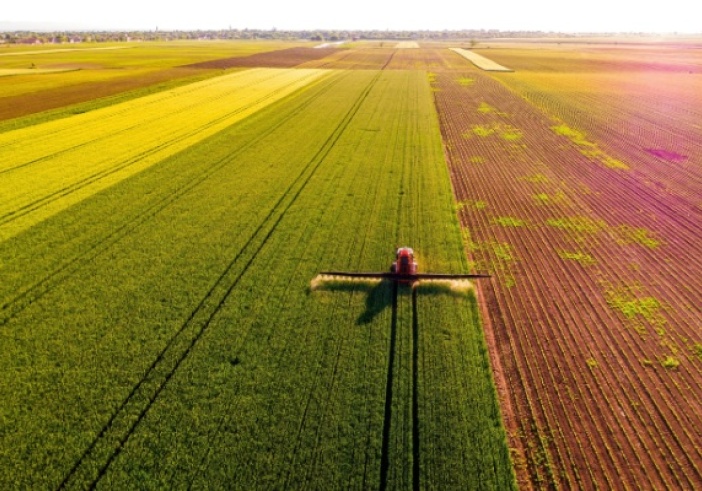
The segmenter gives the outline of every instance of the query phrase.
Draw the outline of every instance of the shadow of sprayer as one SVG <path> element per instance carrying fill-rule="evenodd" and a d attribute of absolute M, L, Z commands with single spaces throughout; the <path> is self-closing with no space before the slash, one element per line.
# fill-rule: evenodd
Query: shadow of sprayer
<path fill-rule="evenodd" d="M 466 295 L 472 290 L 472 285 L 469 280 L 491 277 L 486 274 L 465 274 L 423 273 L 419 272 L 413 249 L 409 247 L 401 247 L 396 249 L 396 258 L 391 264 L 389 272 L 346 272 L 333 271 L 321 272 L 311 281 L 310 290 L 349 291 L 367 291 L 366 310 L 360 317 L 357 324 L 369 323 L 376 315 L 389 305 L 396 305 L 398 291 L 405 291 L 407 287 L 411 287 L 414 301 L 418 292 L 432 294 Z"/>
<path fill-rule="evenodd" d="M 392 279 L 382 278 L 355 278 L 323 274 L 315 277 L 310 284 L 310 291 L 349 292 L 359 292 L 366 293 L 365 310 L 357 319 L 357 325 L 370 323 L 378 314 L 396 302 L 396 295 L 410 292 L 414 295 L 447 295 L 455 297 L 468 297 L 473 290 L 473 283 L 467 279 L 448 279 L 418 280 L 410 285 L 403 285 Z"/>

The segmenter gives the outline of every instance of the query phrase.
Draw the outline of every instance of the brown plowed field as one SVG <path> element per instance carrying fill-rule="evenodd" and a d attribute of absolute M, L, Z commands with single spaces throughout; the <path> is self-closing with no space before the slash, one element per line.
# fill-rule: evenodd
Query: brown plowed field
<path fill-rule="evenodd" d="M 353 70 L 364 69 L 377 70 L 386 68 L 398 50 L 385 48 L 373 48 L 371 49 L 340 49 L 325 58 L 308 62 L 300 66 L 306 68 L 350 69 Z"/>
<path fill-rule="evenodd" d="M 334 54 L 340 50 L 333 48 L 316 48 L 296 47 L 286 49 L 254 54 L 249 56 L 236 57 L 219 59 L 188 65 L 186 66 L 192 68 L 217 69 L 225 69 L 242 67 L 251 68 L 258 67 L 281 68 L 292 68 L 307 62 L 321 59 Z"/>
<path fill-rule="evenodd" d="M 187 68 L 169 68 L 151 72 L 137 76 L 130 74 L 111 80 L 91 82 L 65 86 L 44 90 L 38 93 L 29 93 L 16 96 L 0 97 L 0 121 L 7 120 L 43 111 L 54 109 L 113 95 L 173 80 L 191 77 L 198 75 L 198 71 Z"/>
<path fill-rule="evenodd" d="M 414 69 L 431 71 L 441 69 L 451 69 L 456 65 L 457 61 L 449 50 L 423 49 L 360 48 L 362 49 L 341 49 L 322 59 L 311 61 L 300 66 L 310 68 L 351 69 L 373 69 L 410 70 Z M 457 64 L 460 68 L 460 59 Z"/>
<path fill-rule="evenodd" d="M 611 64 L 627 60 L 615 74 L 604 53 L 598 53 L 598 66 L 606 66 L 608 74 L 578 64 L 582 54 L 536 55 L 537 72 L 528 73 L 529 53 L 504 52 L 502 57 L 483 52 L 518 73 L 489 76 L 465 63 L 461 70 L 437 70 L 434 81 L 435 95 L 468 254 L 479 271 L 493 271 L 494 279 L 480 285 L 485 321 L 520 483 L 524 487 L 671 489 L 701 489 L 702 483 L 702 262 L 700 244 L 702 237 L 702 97 L 691 86 L 700 86 L 699 76 L 680 70 L 654 68 L 629 50 L 610 50 Z M 603 83 L 588 86 L 588 76 Z M 680 62 L 688 69 L 690 60 Z"/>

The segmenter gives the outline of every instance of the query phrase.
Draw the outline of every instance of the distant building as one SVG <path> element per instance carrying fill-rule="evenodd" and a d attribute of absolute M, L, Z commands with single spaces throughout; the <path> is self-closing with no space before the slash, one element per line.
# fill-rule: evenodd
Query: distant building
<path fill-rule="evenodd" d="M 18 44 L 35 45 L 39 45 L 43 44 L 42 40 L 36 37 L 28 37 L 30 38 L 25 38 L 17 40 Z"/>

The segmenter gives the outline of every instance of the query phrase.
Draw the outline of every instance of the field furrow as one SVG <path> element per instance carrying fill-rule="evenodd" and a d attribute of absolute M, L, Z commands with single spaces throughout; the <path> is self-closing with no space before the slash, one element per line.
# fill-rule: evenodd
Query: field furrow
<path fill-rule="evenodd" d="M 498 280 L 481 288 L 496 356 L 500 357 L 508 390 L 500 391 L 514 413 L 507 416 L 513 446 L 524 453 L 516 459 L 520 485 L 579 487 L 697 487 L 702 477 L 697 463 L 702 455 L 699 443 L 699 365 L 689 346 L 699 335 L 698 285 L 700 264 L 693 248 L 700 236 L 683 193 L 675 198 L 646 182 L 649 176 L 658 175 L 655 167 L 623 159 L 616 147 L 580 132 L 579 118 L 573 118 L 564 92 L 543 92 L 558 101 L 561 120 L 548 116 L 483 74 L 438 72 L 436 97 L 461 220 L 465 227 L 466 250 L 477 268 L 494 270 Z M 517 89 L 521 74 L 499 76 L 499 80 Z M 605 122 L 585 118 L 605 133 Z M 588 114 L 603 115 L 590 107 Z M 666 171 L 675 179 L 673 168 Z"/>

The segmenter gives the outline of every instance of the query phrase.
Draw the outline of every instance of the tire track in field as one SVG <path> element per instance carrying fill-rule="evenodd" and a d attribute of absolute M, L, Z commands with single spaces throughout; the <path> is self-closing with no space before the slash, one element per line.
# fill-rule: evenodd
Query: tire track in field
<path fill-rule="evenodd" d="M 78 181 L 73 182 L 66 186 L 0 216 L 0 226 L 14 221 L 47 205 L 121 171 L 160 151 L 178 143 L 179 141 L 190 138 L 226 120 L 251 109 L 275 97 L 288 87 L 281 87 L 244 106 L 208 122 L 185 134 L 181 134 L 156 146 L 148 148 L 116 166 L 94 173 Z M 64 152 L 72 151 L 82 145 L 65 150 Z M 140 125 L 135 125 L 122 131 L 128 131 Z M 113 137 L 115 133 L 111 133 L 104 138 Z M 86 144 L 94 144 L 94 140 Z M 185 112 L 187 108 L 179 112 Z"/>
<path fill-rule="evenodd" d="M 398 281 L 392 281 L 392 303 L 390 340 L 388 354 L 388 363 L 386 389 L 383 430 L 382 435 L 380 478 L 380 491 L 387 491 L 388 481 L 388 474 L 390 466 L 389 454 L 390 452 L 390 443 L 392 420 L 392 407 L 394 376 L 394 365 L 396 348 L 397 330 L 398 304 Z"/>
<path fill-rule="evenodd" d="M 266 138 L 313 103 L 313 98 L 306 100 L 291 112 L 288 116 L 258 135 L 233 153 L 214 163 L 193 180 L 149 206 L 135 217 L 132 221 L 125 223 L 95 243 L 89 246 L 86 251 L 69 259 L 42 278 L 29 286 L 16 292 L 14 297 L 5 300 L 0 306 L 0 326 L 4 325 L 23 310 L 34 302 L 38 300 L 81 268 L 86 263 L 97 257 L 130 233 L 146 223 L 184 195 L 197 187 L 236 159 L 239 155 Z M 323 90 L 329 90 L 338 83 L 338 80 L 330 80 Z"/>
<path fill-rule="evenodd" d="M 419 322 L 418 315 L 417 290 L 416 284 L 412 286 L 412 381 L 411 385 L 412 395 L 412 446 L 413 464 L 412 471 L 413 491 L 420 491 L 420 451 L 419 446 L 420 440 L 419 419 L 418 380 L 419 376 L 418 369 Z"/>
<path fill-rule="evenodd" d="M 298 176 L 287 188 L 245 244 L 229 263 L 210 289 L 163 349 L 76 462 L 59 485 L 58 489 L 88 488 L 93 490 L 103 477 L 167 384 L 207 330 L 243 276 L 247 272 L 278 226 L 348 127 L 380 76 L 380 71 L 371 81 L 316 153 L 303 168 Z"/>

